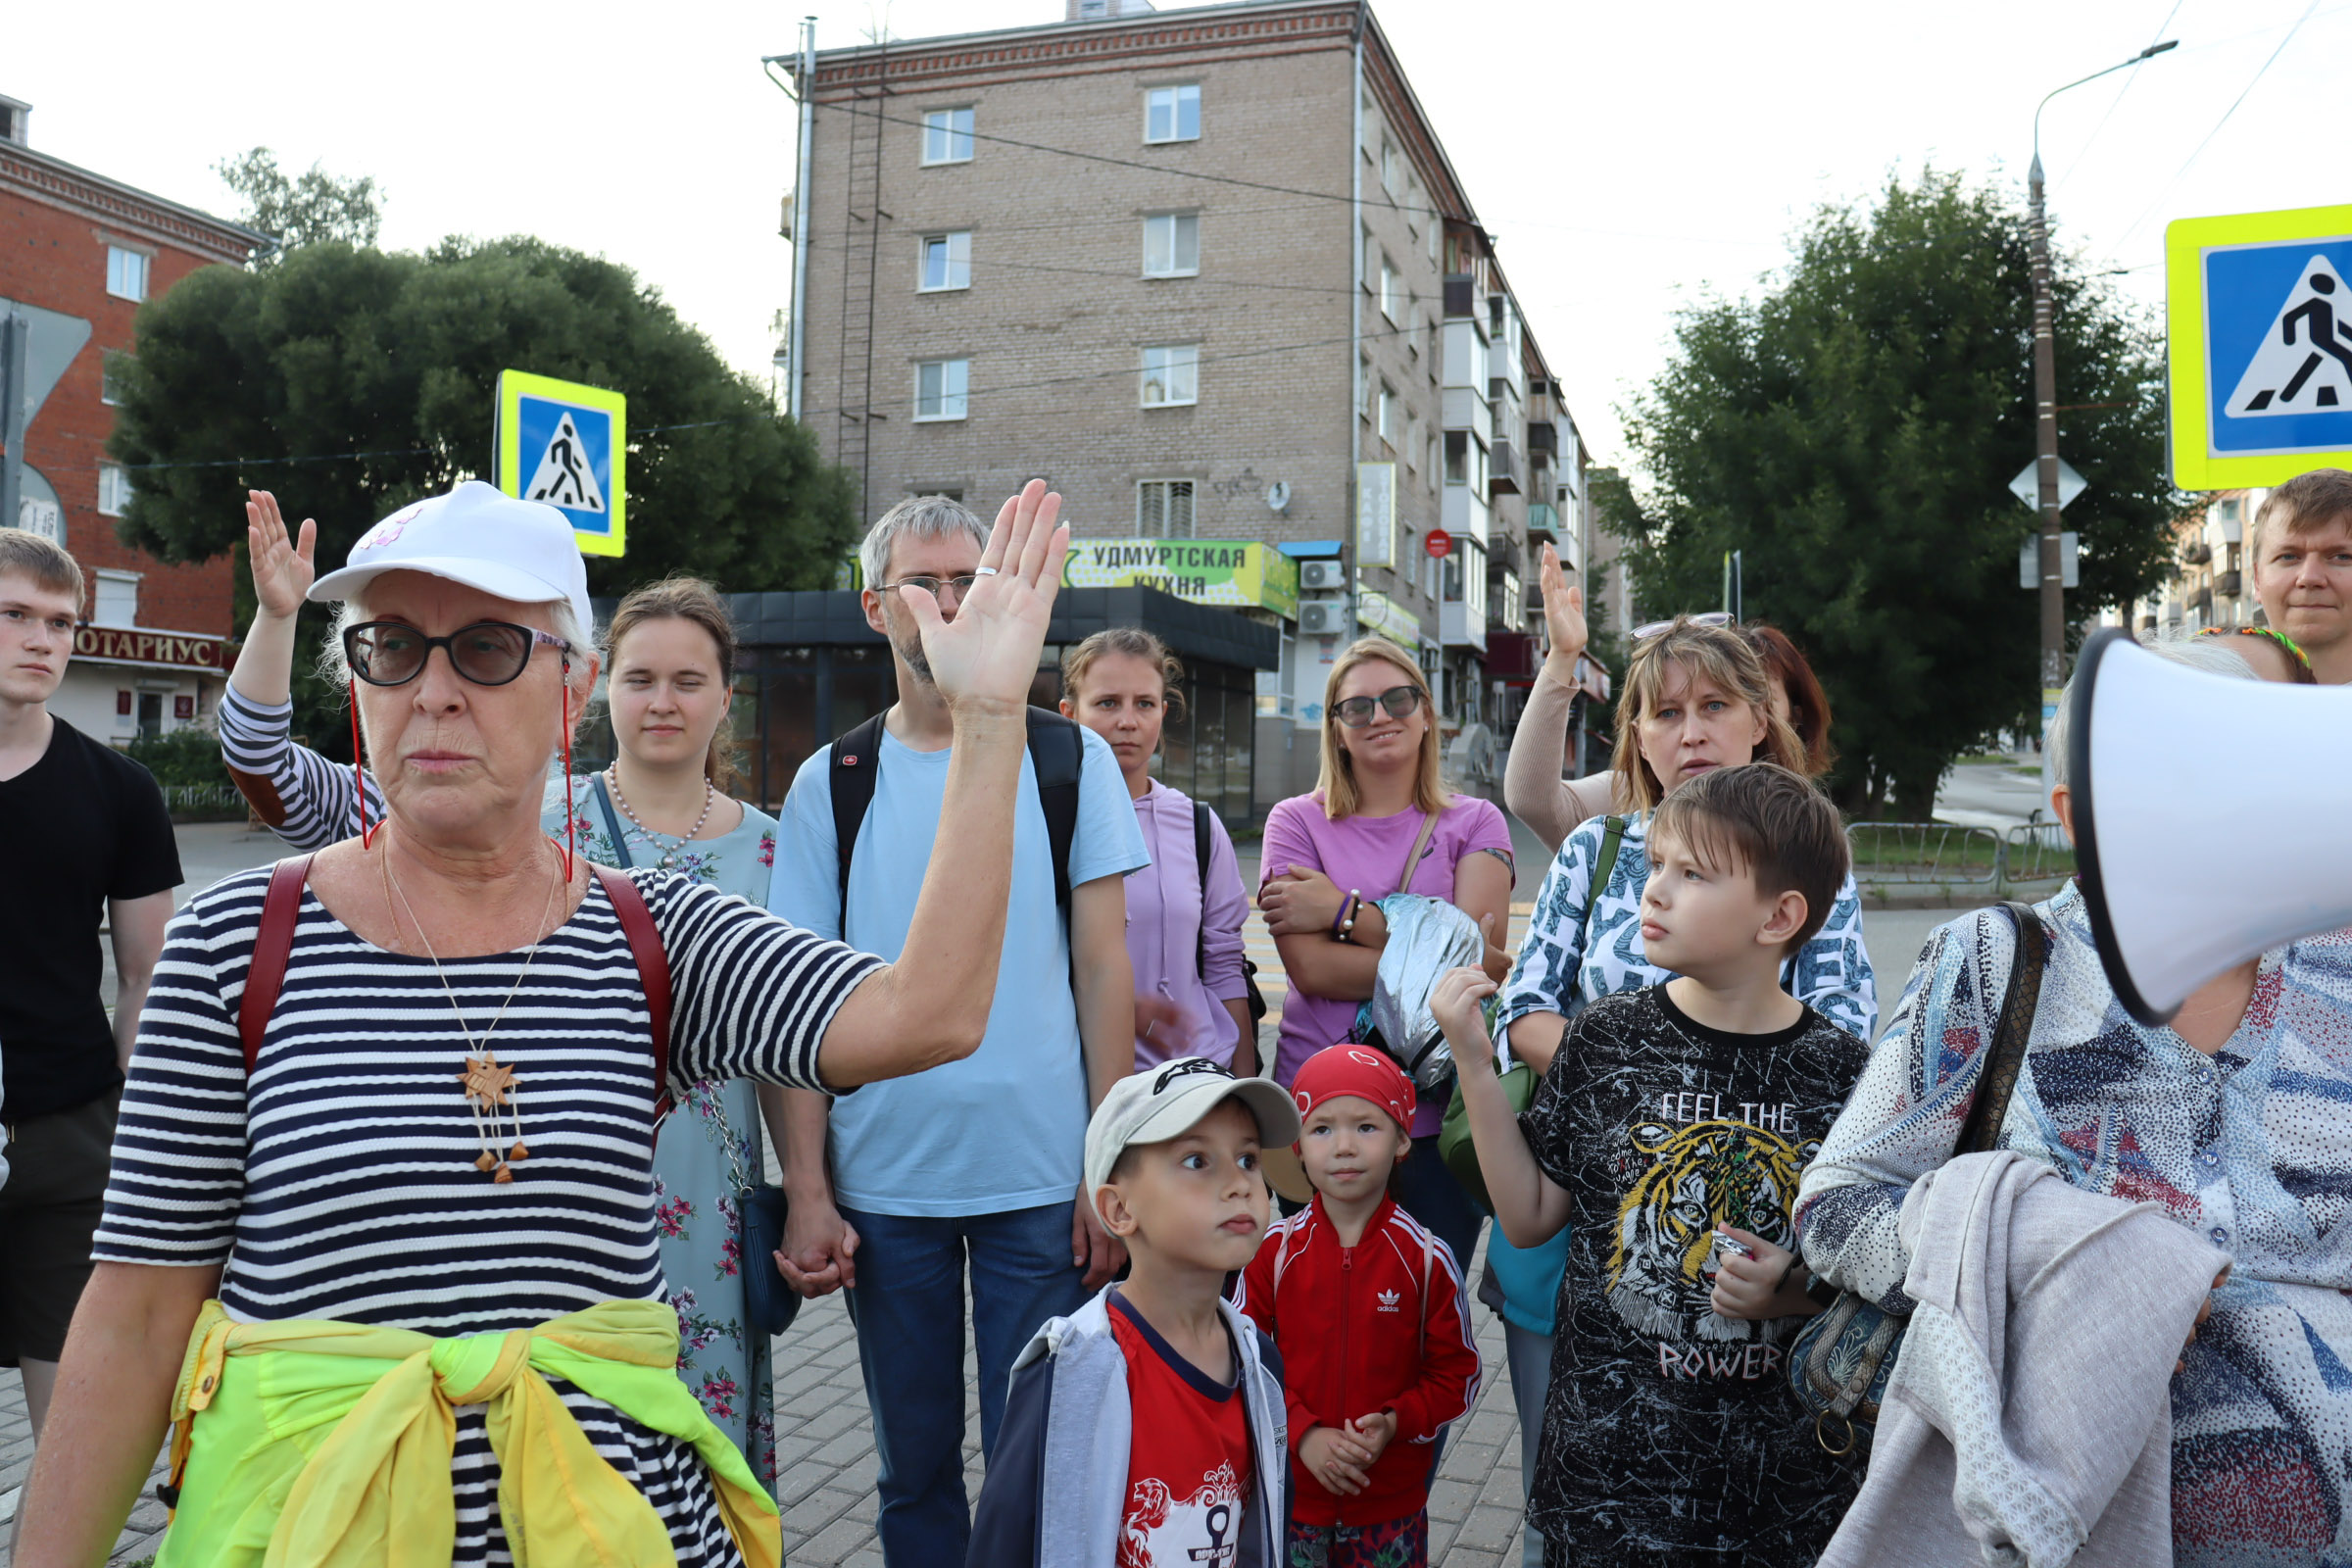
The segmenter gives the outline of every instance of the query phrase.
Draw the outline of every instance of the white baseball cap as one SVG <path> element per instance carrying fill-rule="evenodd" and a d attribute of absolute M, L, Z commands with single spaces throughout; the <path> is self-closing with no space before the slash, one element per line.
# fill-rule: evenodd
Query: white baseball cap
<path fill-rule="evenodd" d="M 1084 1172 L 1090 1203 L 1128 1146 L 1164 1142 L 1186 1133 L 1225 1101 L 1237 1098 L 1250 1110 L 1257 1124 L 1261 1147 L 1288 1147 L 1298 1140 L 1299 1115 L 1288 1093 L 1268 1079 L 1235 1076 L 1228 1068 L 1206 1057 L 1178 1058 L 1120 1080 L 1111 1089 L 1089 1121 L 1084 1153 Z"/>
<path fill-rule="evenodd" d="M 410 570 L 439 576 L 519 604 L 569 601 L 583 633 L 592 634 L 596 623 L 587 593 L 584 563 L 568 520 L 554 507 L 511 497 L 479 479 L 462 482 L 449 493 L 416 502 L 381 519 L 355 543 L 343 568 L 316 580 L 307 597 L 318 602 L 348 599 L 381 571 Z"/>

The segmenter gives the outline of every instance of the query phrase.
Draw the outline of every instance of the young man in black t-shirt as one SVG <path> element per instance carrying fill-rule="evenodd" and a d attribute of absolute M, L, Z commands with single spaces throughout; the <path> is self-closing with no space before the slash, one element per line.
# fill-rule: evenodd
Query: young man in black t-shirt
<path fill-rule="evenodd" d="M 90 1269 L 90 1242 L 101 1212 L 120 1091 L 181 870 L 162 794 L 146 768 L 78 732 L 46 710 L 71 656 L 84 588 L 79 567 L 62 548 L 30 532 L 0 528 L 0 858 L 12 894 L 0 902 L 0 1113 L 8 1171 L 0 1202 L 0 1365 L 21 1365 L 36 1442 L 45 1419 L 66 1331 Z M 118 977 L 117 1006 L 110 1025 L 102 994 L 103 961 L 98 940 L 102 919 L 111 933 Z"/>
<path fill-rule="evenodd" d="M 1786 1351 L 1803 1318 L 1821 1310 L 1796 1252 L 1792 1211 L 1798 1182 L 1866 1062 L 1867 1047 L 1782 989 L 1780 965 L 1820 928 L 1847 872 L 1844 837 L 1835 808 L 1800 776 L 1767 762 L 1705 772 L 1669 794 L 1650 826 L 1642 934 L 1646 960 L 1677 975 L 1665 984 L 1597 1000 L 1575 1016 L 1526 1114 L 1511 1118 L 1477 1002 L 1495 988 L 1474 969 L 1442 979 L 1431 1004 L 1452 1046 L 1479 1159 L 1504 1234 L 1522 1248 L 1572 1230 L 1528 1519 L 1544 1536 L 1545 1568 L 1582 1564 L 1810 1563 L 1823 1550 L 1860 1483 L 1860 1463 L 1826 1454 L 1788 1387 Z"/>

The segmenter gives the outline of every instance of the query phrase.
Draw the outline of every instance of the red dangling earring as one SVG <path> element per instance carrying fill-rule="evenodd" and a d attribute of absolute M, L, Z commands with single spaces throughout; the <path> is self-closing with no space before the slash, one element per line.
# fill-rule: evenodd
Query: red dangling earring
<path fill-rule="evenodd" d="M 371 848 L 373 830 L 368 825 L 366 812 L 361 732 L 361 728 L 357 710 L 356 682 L 347 677 L 347 699 L 350 707 L 354 757 L 355 809 L 364 850 Z"/>

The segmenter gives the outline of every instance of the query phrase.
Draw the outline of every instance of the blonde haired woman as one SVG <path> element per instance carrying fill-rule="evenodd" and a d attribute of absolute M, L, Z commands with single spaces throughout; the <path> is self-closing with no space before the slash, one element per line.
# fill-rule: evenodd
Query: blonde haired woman
<path fill-rule="evenodd" d="M 1495 940 L 1506 936 L 1513 869 L 1508 822 L 1492 802 L 1447 793 L 1442 781 L 1437 718 L 1427 682 L 1409 652 L 1375 635 L 1355 641 L 1336 662 L 1326 687 L 1318 788 L 1276 805 L 1264 827 L 1259 905 L 1280 951 L 1292 993 L 1283 1010 L 1275 1076 L 1287 1089 L 1309 1054 L 1348 1038 L 1361 1002 L 1371 997 L 1387 932 L 1377 902 L 1399 890 L 1446 899 L 1471 915 L 1488 934 L 1488 970 L 1499 978 L 1509 959 Z M 1441 1090 L 1422 1097 L 1411 1131 L 1426 1147 L 1400 1166 L 1395 1190 L 1399 1203 L 1466 1261 L 1476 1242 L 1481 1214 L 1435 1156 L 1434 1140 L 1450 1094 Z"/>

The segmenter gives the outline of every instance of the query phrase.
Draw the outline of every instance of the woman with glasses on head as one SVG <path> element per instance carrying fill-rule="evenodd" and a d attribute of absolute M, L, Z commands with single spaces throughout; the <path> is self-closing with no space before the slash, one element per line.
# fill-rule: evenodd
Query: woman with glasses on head
<path fill-rule="evenodd" d="M 1318 789 L 1273 807 L 1262 837 L 1260 906 L 1283 960 L 1292 995 L 1284 1004 L 1274 1077 L 1287 1089 L 1308 1056 L 1348 1037 L 1360 1004 L 1371 997 L 1387 931 L 1377 901 L 1400 891 L 1446 899 L 1468 913 L 1486 934 L 1489 972 L 1498 977 L 1506 970 L 1512 861 L 1508 824 L 1493 803 L 1447 792 L 1442 782 L 1437 717 L 1425 678 L 1411 655 L 1385 638 L 1369 635 L 1340 656 L 1326 684 Z M 1423 1146 L 1399 1166 L 1395 1188 L 1396 1201 L 1467 1263 L 1483 1216 L 1436 1155 L 1435 1139 L 1449 1095 L 1440 1090 L 1422 1098 L 1410 1132 Z"/>
<path fill-rule="evenodd" d="M 948 624 L 927 598 L 905 596 L 958 734 L 941 831 L 959 851 L 924 879 L 906 965 L 883 963 L 672 870 L 593 868 L 544 832 L 540 793 L 595 684 L 585 570 L 563 514 L 471 481 L 384 518 L 309 596 L 342 602 L 332 645 L 380 786 L 384 815 L 355 837 L 198 892 L 172 921 L 128 1074 L 91 1280 L 76 1311 L 23 1515 L 17 1562 L 47 1567 L 103 1559 L 175 1422 L 161 1564 L 615 1562 L 776 1568 L 782 1549 L 775 1504 L 677 1374 L 681 1331 L 661 1264 L 652 1159 L 661 1111 L 694 1083 L 743 1078 L 835 1094 L 969 1056 L 983 1037 L 1001 956 L 1027 703 L 1068 543 L 1041 482 L 1004 506 L 982 560 L 989 576 Z"/>
<path fill-rule="evenodd" d="M 1610 811 L 1635 809 L 1635 802 L 1620 792 L 1618 773 L 1611 768 L 1573 780 L 1561 778 L 1566 735 L 1579 684 L 1577 665 L 1589 643 L 1582 589 L 1568 585 L 1554 547 L 1544 547 L 1539 574 L 1550 646 L 1513 736 L 1504 781 L 1505 805 L 1553 852 L 1578 824 Z M 1831 710 L 1827 695 L 1800 651 L 1783 631 L 1759 622 L 1740 627 L 1764 662 L 1772 708 L 1797 734 L 1803 760 L 1798 770 L 1817 780 L 1828 772 L 1835 756 L 1830 744 Z M 1635 645 L 1667 629 L 1674 621 L 1657 621 L 1632 629 Z M 1731 615 L 1718 612 L 1689 617 L 1694 625 L 1731 626 Z"/>
<path fill-rule="evenodd" d="M 541 825 L 557 836 L 573 824 L 580 856 L 598 864 L 669 870 L 761 905 L 772 874 L 776 819 L 724 792 L 735 774 L 728 721 L 738 648 L 733 623 L 713 588 L 694 578 L 671 578 L 634 591 L 621 601 L 607 631 L 607 700 L 617 751 L 609 768 L 546 786 Z M 746 1269 L 774 1269 L 773 1259 L 744 1254 L 742 1208 L 766 1166 L 762 1123 L 780 1139 L 785 1091 L 739 1079 L 692 1084 L 655 1152 L 654 1177 L 662 1268 L 678 1310 L 682 1339 L 680 1369 L 704 1408 L 771 1490 L 776 1477 L 769 1343 L 748 1311 Z M 218 723 L 224 759 L 260 817 L 296 851 L 321 850 L 353 831 L 354 775 L 290 739 L 294 616 L 314 577 L 315 524 L 307 519 L 292 540 L 271 493 L 255 491 L 247 506 L 257 613 L 222 697 Z M 383 816 L 382 792 L 364 769 L 357 780 L 370 820 Z"/>

